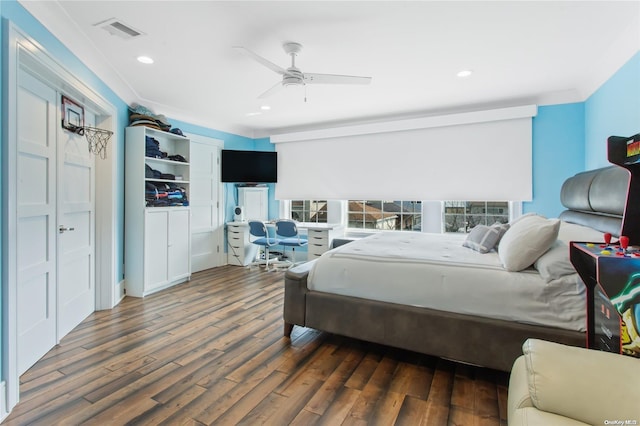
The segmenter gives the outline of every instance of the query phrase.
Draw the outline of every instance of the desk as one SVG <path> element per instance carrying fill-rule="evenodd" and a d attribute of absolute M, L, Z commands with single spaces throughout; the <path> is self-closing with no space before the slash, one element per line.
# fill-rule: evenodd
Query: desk
<path fill-rule="evenodd" d="M 249 242 L 249 231 L 248 222 L 227 222 L 227 262 L 231 265 L 246 266 L 254 260 L 257 254 L 257 246 Z M 330 224 L 326 223 L 304 222 L 298 222 L 297 227 L 302 235 L 307 234 L 308 242 L 308 250 L 307 259 L 312 260 L 320 256 L 330 249 L 333 239 L 344 235 L 344 226 L 336 223 Z M 269 230 L 275 229 L 275 221 L 265 222 L 265 224 Z"/>

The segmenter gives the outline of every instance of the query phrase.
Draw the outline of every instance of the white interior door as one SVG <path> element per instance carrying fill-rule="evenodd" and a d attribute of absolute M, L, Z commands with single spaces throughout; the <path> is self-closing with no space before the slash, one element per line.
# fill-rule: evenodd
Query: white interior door
<path fill-rule="evenodd" d="M 95 310 L 95 247 L 94 240 L 95 204 L 94 185 L 95 175 L 94 170 L 95 156 L 88 151 L 87 141 L 85 137 L 59 129 L 58 148 L 57 213 L 58 231 L 58 337 L 64 336 Z M 93 125 L 94 117 L 90 112 L 85 111 L 85 125 Z"/>
<path fill-rule="evenodd" d="M 16 214 L 18 240 L 16 261 L 17 265 L 16 283 L 17 287 L 17 352 L 18 374 L 24 372 L 57 343 L 56 328 L 57 313 L 56 296 L 57 263 L 56 240 L 56 162 L 57 92 L 22 70 L 18 76 L 17 105 L 17 158 L 16 171 L 18 184 Z"/>
<path fill-rule="evenodd" d="M 224 252 L 223 245 L 223 226 L 221 217 L 219 161 L 222 142 L 217 140 L 200 136 L 190 136 L 191 141 L 190 154 L 190 192 L 189 199 L 192 213 L 191 232 L 191 270 L 195 272 L 227 264 L 223 258 Z"/>
<path fill-rule="evenodd" d="M 60 94 L 22 69 L 18 74 L 17 107 L 17 194 L 16 209 L 17 233 L 16 273 L 17 317 L 17 354 L 18 374 L 22 374 L 95 309 L 95 286 L 94 231 L 95 227 L 94 160 L 88 152 L 86 138 L 60 130 L 58 110 Z M 86 120 L 93 120 L 93 116 L 87 112 Z"/>

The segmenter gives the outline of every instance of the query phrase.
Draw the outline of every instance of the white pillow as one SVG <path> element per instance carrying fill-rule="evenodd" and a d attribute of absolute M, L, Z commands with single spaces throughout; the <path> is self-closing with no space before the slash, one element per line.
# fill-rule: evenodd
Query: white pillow
<path fill-rule="evenodd" d="M 604 241 L 604 233 L 585 226 L 562 221 L 558 235 L 558 239 L 566 243 L 573 241 L 603 243 Z"/>
<path fill-rule="evenodd" d="M 548 283 L 553 280 L 558 279 L 564 276 L 574 274 L 577 272 L 570 261 L 569 250 L 569 245 L 563 241 L 557 240 L 552 245 L 550 249 L 548 250 L 535 261 L 534 266 L 538 271 L 542 278 Z"/>
<path fill-rule="evenodd" d="M 533 212 L 529 212 L 517 217 L 510 222 L 509 223 L 510 226 L 514 226 L 513 225 L 521 220 L 528 218 L 532 216 L 536 216 L 541 217 L 546 219 L 546 217 Z"/>
<path fill-rule="evenodd" d="M 547 219 L 541 216 L 531 215 L 522 218 L 516 222 L 512 222 L 510 227 L 502 238 L 498 247 L 498 253 L 504 268 L 509 271 L 520 271 L 529 267 L 543 254 L 548 250 L 557 238 L 560 225 L 560 220 L 556 219 Z"/>

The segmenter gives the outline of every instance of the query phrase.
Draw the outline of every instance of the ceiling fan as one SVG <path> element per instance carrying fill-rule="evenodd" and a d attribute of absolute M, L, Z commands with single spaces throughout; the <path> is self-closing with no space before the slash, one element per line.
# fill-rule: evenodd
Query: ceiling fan
<path fill-rule="evenodd" d="M 372 77 L 330 74 L 304 73 L 295 66 L 295 58 L 302 48 L 301 44 L 293 42 L 288 42 L 283 44 L 283 49 L 291 58 L 291 66 L 285 69 L 274 63 L 260 56 L 254 52 L 242 46 L 234 46 L 234 48 L 240 51 L 256 61 L 282 76 L 282 81 L 276 84 L 265 92 L 261 94 L 258 98 L 265 98 L 287 86 L 303 86 L 307 84 L 360 84 L 358 85 L 370 84 Z"/>

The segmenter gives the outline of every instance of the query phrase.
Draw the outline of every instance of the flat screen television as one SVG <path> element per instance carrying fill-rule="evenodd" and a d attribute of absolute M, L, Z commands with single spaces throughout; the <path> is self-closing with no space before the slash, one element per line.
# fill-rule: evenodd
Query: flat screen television
<path fill-rule="evenodd" d="M 270 151 L 253 151 L 231 150 L 221 150 L 221 181 L 232 183 L 273 183 L 277 182 L 277 153 Z"/>

